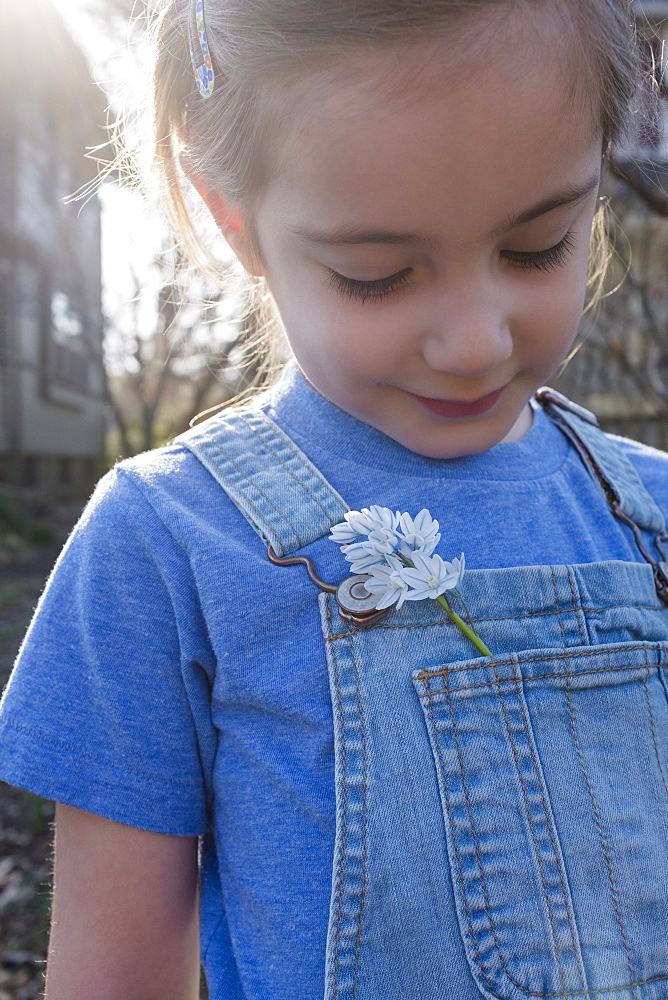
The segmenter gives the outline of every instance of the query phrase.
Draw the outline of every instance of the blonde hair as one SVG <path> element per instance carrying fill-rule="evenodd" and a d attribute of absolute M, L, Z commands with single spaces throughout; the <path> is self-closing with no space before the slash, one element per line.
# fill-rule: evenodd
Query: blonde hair
<path fill-rule="evenodd" d="M 248 209 L 261 185 L 267 166 L 265 147 L 269 144 L 263 98 L 269 80 L 286 78 L 310 65 L 333 60 L 357 47 L 394 44 L 433 34 L 434 30 L 474 23 L 479 16 L 521 5 L 529 12 L 545 6 L 561 14 L 570 32 L 571 50 L 585 73 L 578 86 L 586 93 L 601 130 L 605 153 L 628 132 L 634 120 L 634 100 L 639 91 L 640 70 L 629 0 L 319 0 L 205 0 L 207 35 L 217 79 L 212 98 L 205 100 L 196 93 L 189 46 L 190 0 L 167 0 L 152 29 L 156 54 L 153 82 L 153 114 L 156 162 L 168 216 L 192 257 L 209 270 L 216 265 L 192 218 L 184 171 L 200 177 L 206 186 L 219 190 L 234 204 Z M 592 254 L 592 270 L 599 288 L 606 248 L 599 238 Z M 600 235 L 605 230 L 600 216 L 593 232 Z M 261 286 L 256 287 L 256 299 L 268 301 Z"/>

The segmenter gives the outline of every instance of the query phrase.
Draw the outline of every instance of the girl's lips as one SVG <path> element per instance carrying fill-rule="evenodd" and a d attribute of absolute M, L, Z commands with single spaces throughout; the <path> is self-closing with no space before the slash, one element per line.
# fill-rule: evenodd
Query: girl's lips
<path fill-rule="evenodd" d="M 485 413 L 493 407 L 500 397 L 506 387 L 504 386 L 494 392 L 471 402 L 466 402 L 454 400 L 444 400 L 422 397 L 411 393 L 425 408 L 439 416 L 450 418 L 456 418 L 476 416 Z"/>

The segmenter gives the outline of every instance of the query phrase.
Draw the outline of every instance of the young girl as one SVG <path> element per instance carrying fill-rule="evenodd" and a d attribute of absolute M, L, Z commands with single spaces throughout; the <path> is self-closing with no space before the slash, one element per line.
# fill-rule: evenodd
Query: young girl
<path fill-rule="evenodd" d="M 2 777 L 57 801 L 54 909 L 47 1000 L 195 1000 L 201 951 L 212 1000 L 382 1000 L 665 999 L 668 995 L 668 570 L 662 552 L 668 497 L 668 455 L 602 434 L 589 413 L 539 389 L 570 352 L 582 311 L 602 163 L 626 126 L 639 85 L 626 0 L 168 0 L 157 31 L 156 135 L 174 212 L 187 222 L 178 171 L 182 166 L 248 272 L 266 279 L 295 355 L 279 384 L 249 406 L 223 411 L 166 447 L 121 464 L 103 480 L 57 565 L 25 641 L 2 710 Z"/>

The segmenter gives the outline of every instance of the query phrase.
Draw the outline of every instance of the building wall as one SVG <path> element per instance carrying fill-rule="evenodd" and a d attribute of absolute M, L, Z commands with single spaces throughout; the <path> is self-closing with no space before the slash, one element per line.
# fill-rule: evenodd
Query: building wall
<path fill-rule="evenodd" d="M 97 144 L 103 119 L 103 100 L 92 84 L 84 59 L 73 43 L 49 0 L 31 0 L 31 4 L 11 4 L 2 15 L 13 23 L 5 24 L 0 39 L 0 156 L 3 166 L 0 183 L 0 487 L 25 488 L 59 498 L 86 492 L 104 448 L 106 385 L 102 361 L 100 207 L 96 197 L 83 204 L 64 200 L 93 178 L 94 168 L 84 155 L 86 147 Z M 32 51 L 31 73 L 26 76 L 15 63 L 21 49 Z M 36 18 L 42 27 L 39 33 L 34 30 Z"/>

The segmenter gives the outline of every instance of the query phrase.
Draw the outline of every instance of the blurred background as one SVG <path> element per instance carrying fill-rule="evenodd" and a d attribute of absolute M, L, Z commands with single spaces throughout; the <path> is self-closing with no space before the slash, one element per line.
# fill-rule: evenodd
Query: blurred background
<path fill-rule="evenodd" d="M 145 49 L 142 0 L 0 0 L 0 689 L 4 684 L 31 614 L 58 551 L 98 477 L 118 459 L 158 445 L 183 430 L 198 412 L 230 399 L 246 385 L 245 344 L 256 325 L 234 283 L 215 288 L 193 274 L 148 199 L 108 167 L 114 157 L 105 123 L 121 118 L 143 86 L 140 69 Z M 616 150 L 606 175 L 604 192 L 610 200 L 610 233 L 615 249 L 603 302 L 585 315 L 575 356 L 551 384 L 597 413 L 604 427 L 668 451 L 668 74 L 663 44 L 668 40 L 668 0 L 633 0 L 647 66 L 660 99 L 656 115 L 635 145 Z M 40 995 L 47 934 L 52 804 L 0 784 L 0 1000 L 29 1000 Z"/>

